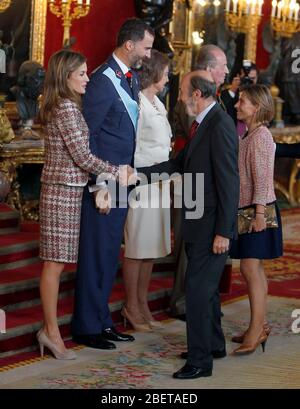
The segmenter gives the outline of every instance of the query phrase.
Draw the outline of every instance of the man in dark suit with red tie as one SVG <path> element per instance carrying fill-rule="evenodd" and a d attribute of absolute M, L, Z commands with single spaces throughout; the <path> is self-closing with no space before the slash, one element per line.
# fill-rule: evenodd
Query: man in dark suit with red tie
<path fill-rule="evenodd" d="M 183 202 L 183 217 L 182 234 L 185 242 L 188 261 L 186 276 L 186 308 L 187 342 L 188 347 L 186 364 L 172 376 L 178 379 L 190 379 L 211 376 L 213 365 L 213 359 L 217 354 L 226 355 L 225 340 L 221 326 L 221 318 L 220 301 L 218 295 L 218 286 L 228 253 L 230 241 L 236 234 L 236 225 L 239 194 L 238 149 L 238 142 L 234 122 L 215 100 L 216 87 L 211 74 L 207 71 L 198 71 L 197 75 L 190 79 L 189 92 L 182 97 L 189 113 L 195 116 L 198 124 L 194 124 L 193 128 L 195 133 L 190 141 L 175 159 L 147 168 L 139 168 L 139 172 L 146 174 L 148 178 L 155 173 L 165 173 L 169 175 L 177 171 L 184 175 L 183 181 L 184 195 L 195 198 L 200 187 L 197 183 L 197 174 L 204 174 L 204 203 L 203 216 L 195 219 L 189 218 L 190 210 Z M 185 178 L 187 174 L 191 174 L 192 182 L 187 184 Z M 156 181 L 155 176 L 151 181 Z"/>
<path fill-rule="evenodd" d="M 226 55 L 218 46 L 208 44 L 201 47 L 197 58 L 197 62 L 195 67 L 196 71 L 193 71 L 187 74 L 182 78 L 178 102 L 175 108 L 174 117 L 175 141 L 175 151 L 178 152 L 183 148 L 190 138 L 190 133 L 189 129 L 194 117 L 186 113 L 185 106 L 183 99 L 188 93 L 191 78 L 199 73 L 199 69 L 209 71 L 218 89 L 224 82 L 228 71 Z M 176 258 L 177 269 L 176 269 L 173 289 L 170 302 L 170 315 L 181 319 L 185 319 L 185 292 L 184 277 L 186 269 L 186 257 L 184 249 L 184 243 L 180 242 L 179 231 L 181 220 L 179 213 L 175 210 L 174 224 L 175 244 L 174 254 Z M 231 274 L 231 270 L 230 259 L 228 259 L 223 273 L 219 289 L 227 293 L 230 286 Z M 223 109 L 226 110 L 218 96 L 218 102 Z"/>

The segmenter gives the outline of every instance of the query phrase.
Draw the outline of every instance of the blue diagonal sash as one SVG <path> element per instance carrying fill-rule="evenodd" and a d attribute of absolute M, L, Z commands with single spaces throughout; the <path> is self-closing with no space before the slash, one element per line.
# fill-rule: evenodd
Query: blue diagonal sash
<path fill-rule="evenodd" d="M 102 73 L 105 75 L 111 80 L 122 101 L 123 102 L 132 122 L 136 131 L 137 127 L 138 115 L 139 114 L 138 105 L 136 101 L 129 96 L 129 95 L 124 89 L 121 85 L 121 79 L 117 77 L 113 69 L 109 67 Z"/>

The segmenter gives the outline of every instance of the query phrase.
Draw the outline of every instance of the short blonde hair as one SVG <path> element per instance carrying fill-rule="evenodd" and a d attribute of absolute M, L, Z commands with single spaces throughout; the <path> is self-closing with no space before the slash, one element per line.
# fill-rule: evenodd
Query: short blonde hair
<path fill-rule="evenodd" d="M 241 91 L 250 101 L 253 105 L 259 107 L 255 118 L 257 122 L 267 124 L 273 119 L 274 115 L 274 103 L 269 89 L 267 86 L 259 84 L 253 84 L 242 87 Z"/>

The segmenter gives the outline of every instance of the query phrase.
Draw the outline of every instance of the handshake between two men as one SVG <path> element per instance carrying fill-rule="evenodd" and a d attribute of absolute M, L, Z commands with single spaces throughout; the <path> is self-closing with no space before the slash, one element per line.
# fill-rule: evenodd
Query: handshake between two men
<path fill-rule="evenodd" d="M 98 176 L 95 187 L 90 190 L 94 191 L 95 205 L 98 210 L 102 214 L 108 215 L 112 207 L 112 197 L 111 192 L 108 185 L 104 180 L 110 180 L 110 182 L 114 182 L 118 181 L 121 187 L 125 187 L 133 185 L 137 185 L 136 184 L 138 180 L 137 171 L 129 165 L 120 165 L 119 168 L 118 178 L 117 180 L 111 175 L 103 174 Z"/>

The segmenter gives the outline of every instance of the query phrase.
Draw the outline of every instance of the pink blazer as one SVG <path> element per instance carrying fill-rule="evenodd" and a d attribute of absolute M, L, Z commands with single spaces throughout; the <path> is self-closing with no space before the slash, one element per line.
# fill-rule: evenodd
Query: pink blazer
<path fill-rule="evenodd" d="M 276 147 L 271 133 L 266 126 L 260 126 L 250 133 L 244 138 L 240 138 L 239 152 L 240 193 L 239 207 L 244 207 L 253 204 L 258 204 L 265 205 L 276 200 L 273 181 L 274 175 L 274 169 L 275 151 Z"/>

